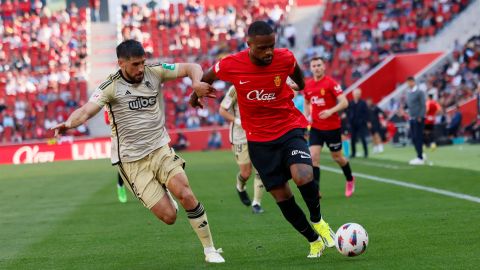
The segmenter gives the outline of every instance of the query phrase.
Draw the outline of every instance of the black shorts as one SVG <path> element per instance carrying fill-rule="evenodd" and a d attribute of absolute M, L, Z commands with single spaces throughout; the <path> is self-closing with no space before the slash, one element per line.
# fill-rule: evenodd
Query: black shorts
<path fill-rule="evenodd" d="M 313 128 L 311 128 L 309 138 L 309 142 L 311 146 L 316 145 L 322 146 L 323 148 L 324 143 L 327 145 L 331 152 L 336 152 L 341 150 L 342 148 L 341 129 L 329 130 L 320 130 Z"/>
<path fill-rule="evenodd" d="M 282 185 L 292 178 L 290 168 L 291 164 L 303 164 L 312 165 L 312 161 L 307 142 L 304 136 L 304 129 L 293 129 L 280 137 L 280 138 L 267 142 L 248 142 L 248 151 L 253 165 L 257 170 L 267 191 L 269 191 L 278 186 Z"/>
<path fill-rule="evenodd" d="M 425 124 L 424 130 L 432 132 L 434 129 L 434 124 Z"/>

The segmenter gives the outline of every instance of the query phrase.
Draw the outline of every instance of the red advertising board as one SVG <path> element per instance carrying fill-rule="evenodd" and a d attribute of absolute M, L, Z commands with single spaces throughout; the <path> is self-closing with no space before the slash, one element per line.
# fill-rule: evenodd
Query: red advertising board
<path fill-rule="evenodd" d="M 64 141 L 60 143 L 51 144 L 44 142 L 9 145 L 0 145 L 0 164 L 25 164 L 50 162 L 64 160 L 81 160 L 110 158 L 111 148 L 110 138 L 94 138 L 92 139 L 85 139 L 69 141 Z M 219 149 L 229 149 L 230 145 L 228 138 L 228 128 L 212 128 L 192 131 L 190 130 L 182 130 L 171 132 L 170 135 L 172 140 L 171 144 L 174 144 L 179 132 L 183 133 L 187 139 L 188 143 L 186 151 L 199 151 L 208 149 L 208 141 L 211 134 L 216 131 L 220 132 L 222 141 Z"/>

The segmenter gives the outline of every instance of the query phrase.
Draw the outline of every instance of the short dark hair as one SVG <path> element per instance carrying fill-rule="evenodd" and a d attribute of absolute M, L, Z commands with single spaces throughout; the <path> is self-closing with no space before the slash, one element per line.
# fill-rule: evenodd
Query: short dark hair
<path fill-rule="evenodd" d="M 145 52 L 143 47 L 141 43 L 137 41 L 132 39 L 127 39 L 129 40 L 125 40 L 119 44 L 116 48 L 117 59 L 118 58 L 127 59 L 127 60 L 133 57 L 140 57 L 145 56 Z"/>
<path fill-rule="evenodd" d="M 313 56 L 315 57 L 310 58 L 309 63 L 312 63 L 310 62 L 320 60 L 324 63 L 326 63 L 326 59 L 323 57 L 317 56 Z"/>
<path fill-rule="evenodd" d="M 413 76 L 409 76 L 408 78 L 407 76 L 407 81 L 415 81 L 415 78 Z"/>
<path fill-rule="evenodd" d="M 247 32 L 249 37 L 253 37 L 259 35 L 269 35 L 273 33 L 274 32 L 273 29 L 267 22 L 263 21 L 254 21 L 249 27 Z"/>

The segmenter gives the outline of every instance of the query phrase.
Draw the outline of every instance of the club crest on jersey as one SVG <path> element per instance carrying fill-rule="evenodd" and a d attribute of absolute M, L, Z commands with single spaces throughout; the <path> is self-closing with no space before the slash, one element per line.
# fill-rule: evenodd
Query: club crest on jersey
<path fill-rule="evenodd" d="M 275 75 L 274 82 L 276 87 L 280 87 L 281 83 L 281 78 L 278 74 L 276 77 Z"/>
<path fill-rule="evenodd" d="M 320 93 L 322 96 L 325 95 L 325 89 L 322 88 L 320 91 Z"/>

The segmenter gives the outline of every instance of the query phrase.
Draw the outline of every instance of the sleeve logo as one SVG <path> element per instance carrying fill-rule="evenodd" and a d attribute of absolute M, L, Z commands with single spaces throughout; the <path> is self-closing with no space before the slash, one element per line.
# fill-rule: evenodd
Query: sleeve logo
<path fill-rule="evenodd" d="M 218 73 L 220 69 L 220 62 L 218 62 L 215 64 L 215 68 L 213 69 L 215 69 L 215 73 Z"/>
<path fill-rule="evenodd" d="M 172 70 L 172 71 L 175 70 L 175 64 L 173 64 L 163 63 L 162 66 L 163 69 Z"/>

